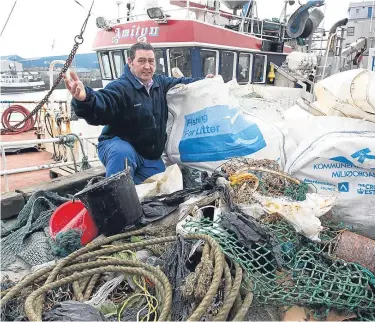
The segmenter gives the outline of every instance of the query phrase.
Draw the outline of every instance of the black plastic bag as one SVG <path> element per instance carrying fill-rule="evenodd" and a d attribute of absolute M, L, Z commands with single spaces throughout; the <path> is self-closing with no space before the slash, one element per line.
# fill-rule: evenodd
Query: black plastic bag
<path fill-rule="evenodd" d="M 57 304 L 49 311 L 43 314 L 42 321 L 107 321 L 101 312 L 92 306 L 91 305 L 75 301 L 66 301 Z"/>

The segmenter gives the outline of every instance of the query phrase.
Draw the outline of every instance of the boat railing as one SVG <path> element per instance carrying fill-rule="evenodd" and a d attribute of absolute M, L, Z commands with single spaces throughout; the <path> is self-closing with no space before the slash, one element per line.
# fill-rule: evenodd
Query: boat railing
<path fill-rule="evenodd" d="M 255 36 L 261 39 L 266 38 L 271 38 L 284 41 L 291 39 L 286 36 L 286 24 L 281 22 L 269 21 L 262 20 L 258 18 L 251 18 L 217 10 L 213 10 L 205 8 L 198 8 L 194 7 L 193 9 L 187 5 L 188 6 L 176 9 L 162 10 L 167 15 L 174 12 L 182 12 L 187 11 L 186 18 L 191 20 L 191 13 L 198 12 L 209 13 L 217 17 L 223 17 L 228 19 L 229 25 L 235 27 L 239 26 L 239 32 Z M 138 15 L 133 15 L 110 20 L 108 25 L 115 25 L 120 23 L 124 23 L 133 21 L 142 20 L 145 18 L 149 19 L 147 14 L 136 14 Z M 278 27 L 274 30 L 267 30 L 266 26 L 273 26 Z M 251 32 L 244 31 L 245 26 L 247 23 Z M 223 27 L 223 24 L 213 23 L 215 25 Z M 237 21 L 237 24 L 230 25 L 233 21 Z M 273 31 L 276 35 L 268 34 Z M 205 22 L 205 18 L 204 16 L 203 22 Z M 267 35 L 264 33 L 268 31 Z M 194 19 L 200 21 L 202 20 Z"/>
<path fill-rule="evenodd" d="M 42 170 L 56 168 L 73 165 L 77 165 L 82 163 L 84 161 L 79 159 L 71 161 L 59 162 L 42 164 L 34 166 L 17 168 L 11 169 L 7 169 L 6 154 L 6 150 L 34 146 L 39 146 L 45 144 L 51 143 L 63 145 L 68 143 L 68 135 L 64 135 L 54 138 L 39 139 L 20 141 L 4 142 L 0 142 L 1 155 L 2 161 L 2 168 L 0 172 L 0 176 L 4 177 L 5 181 L 5 188 L 6 192 L 9 192 L 9 187 L 8 176 L 12 174 L 23 173 Z M 88 155 L 88 146 L 87 142 L 92 143 L 90 140 L 97 139 L 97 136 L 77 136 L 76 139 L 81 141 L 82 145 L 86 151 L 86 155 Z M 90 163 L 99 161 L 98 157 L 93 157 L 86 160 Z"/>

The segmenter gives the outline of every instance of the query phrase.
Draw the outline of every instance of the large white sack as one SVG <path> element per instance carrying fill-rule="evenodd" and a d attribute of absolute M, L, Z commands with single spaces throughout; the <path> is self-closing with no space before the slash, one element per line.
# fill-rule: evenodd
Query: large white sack
<path fill-rule="evenodd" d="M 292 176 L 310 185 L 311 192 L 324 193 L 331 193 L 339 190 L 339 196 L 333 212 L 336 219 L 354 227 L 358 232 L 375 238 L 375 123 L 337 117 L 315 117 L 314 122 L 317 127 L 309 129 L 306 134 L 306 138 L 298 147 L 292 157 L 288 160 L 285 170 Z"/>
<path fill-rule="evenodd" d="M 297 146 L 311 133 L 315 132 L 317 126 L 320 126 L 319 122 L 314 121 L 316 116 L 326 116 L 322 111 L 305 99 L 299 98 L 294 106 L 287 109 L 284 113 L 284 120 L 278 125 L 283 128 L 283 132 L 285 133 L 286 141 L 293 140 Z M 288 159 L 290 157 L 288 154 Z"/>
<path fill-rule="evenodd" d="M 305 139 L 309 129 L 313 123 L 315 116 L 309 113 L 297 104 L 285 111 L 284 115 L 284 119 L 282 123 L 280 123 L 280 127 L 282 127 L 287 134 L 286 136 L 286 140 L 293 140 L 297 146 Z"/>
<path fill-rule="evenodd" d="M 175 192 L 183 189 L 183 179 L 181 171 L 176 163 L 175 165 L 168 166 L 164 172 L 156 174 L 152 176 L 147 179 L 141 184 L 135 186 L 138 197 L 141 203 L 146 197 L 151 197 L 160 194 L 171 194 Z"/>
<path fill-rule="evenodd" d="M 173 119 L 172 126 L 166 147 L 167 156 L 171 162 L 182 164 L 201 170 L 212 172 L 227 160 L 236 157 L 247 157 L 257 159 L 277 160 L 283 169 L 286 163 L 285 140 L 283 134 L 275 125 L 251 114 L 244 114 L 238 107 L 238 101 L 230 94 L 229 85 L 224 83 L 221 76 L 211 79 L 206 79 L 187 85 L 181 84 L 176 86 L 167 93 L 168 107 Z"/>
<path fill-rule="evenodd" d="M 255 88 L 252 84 L 244 85 L 240 85 L 234 80 L 232 80 L 229 85 L 230 94 L 234 96 L 238 101 L 239 105 L 238 106 L 245 114 L 249 113 L 260 117 L 265 119 L 271 122 L 281 122 L 284 118 L 284 108 L 277 101 L 273 99 L 265 92 L 259 93 L 260 91 Z"/>
<path fill-rule="evenodd" d="M 375 72 L 364 69 L 355 69 L 332 75 L 316 84 L 314 90 L 320 108 L 328 115 L 340 115 L 358 118 L 362 118 L 365 112 L 366 117 L 375 114 Z"/>

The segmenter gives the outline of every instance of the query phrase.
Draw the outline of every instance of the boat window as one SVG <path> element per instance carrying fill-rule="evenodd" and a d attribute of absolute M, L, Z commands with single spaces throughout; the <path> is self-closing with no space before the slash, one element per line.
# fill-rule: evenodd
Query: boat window
<path fill-rule="evenodd" d="M 224 82 L 227 82 L 235 78 L 235 68 L 234 70 L 235 62 L 235 53 L 233 52 L 223 51 L 221 54 L 221 75 L 223 78 Z"/>
<path fill-rule="evenodd" d="M 254 83 L 265 83 L 266 78 L 267 60 L 267 56 L 265 55 L 255 55 L 254 72 L 254 80 L 253 78 Z"/>
<path fill-rule="evenodd" d="M 155 49 L 155 71 L 156 73 L 165 75 L 165 64 L 164 60 L 163 51 L 160 49 Z"/>
<path fill-rule="evenodd" d="M 205 76 L 209 74 L 216 74 L 216 69 L 217 53 L 216 51 L 208 50 L 201 50 L 200 54 L 202 62 L 202 68 L 203 76 Z"/>
<path fill-rule="evenodd" d="M 99 60 L 103 79 L 112 79 L 112 73 L 110 63 L 109 53 L 107 52 L 101 52 L 100 54 L 100 58 Z"/>
<path fill-rule="evenodd" d="M 251 54 L 243 53 L 242 52 L 239 56 L 239 61 L 237 79 L 237 83 L 242 84 L 249 83 L 250 79 L 251 72 L 252 56 Z"/>
<path fill-rule="evenodd" d="M 125 50 L 124 51 L 125 58 L 126 64 L 128 61 L 129 56 L 130 58 L 130 51 L 131 50 L 127 49 Z"/>
<path fill-rule="evenodd" d="M 354 36 L 355 34 L 355 27 L 348 27 L 347 30 L 347 36 Z"/>
<path fill-rule="evenodd" d="M 178 67 L 184 75 L 186 77 L 191 77 L 192 75 L 191 60 L 191 56 L 190 49 L 188 48 L 174 48 L 169 50 L 169 56 L 171 69 L 170 70 L 175 67 Z"/>
<path fill-rule="evenodd" d="M 118 78 L 123 74 L 124 70 L 124 64 L 123 53 L 120 51 L 114 51 L 116 52 L 112 52 L 112 57 L 114 66 L 115 74 L 116 74 L 115 77 Z"/>

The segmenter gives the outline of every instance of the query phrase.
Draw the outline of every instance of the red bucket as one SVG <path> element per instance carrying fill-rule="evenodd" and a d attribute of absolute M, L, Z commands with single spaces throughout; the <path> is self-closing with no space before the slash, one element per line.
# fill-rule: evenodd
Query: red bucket
<path fill-rule="evenodd" d="M 94 221 L 82 202 L 77 200 L 78 201 L 69 201 L 63 204 L 57 208 L 51 217 L 49 225 L 50 233 L 51 237 L 55 239 L 58 233 L 66 231 L 72 229 L 77 229 L 82 232 L 81 239 L 81 244 L 86 245 L 98 236 L 98 229 Z"/>

